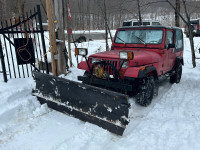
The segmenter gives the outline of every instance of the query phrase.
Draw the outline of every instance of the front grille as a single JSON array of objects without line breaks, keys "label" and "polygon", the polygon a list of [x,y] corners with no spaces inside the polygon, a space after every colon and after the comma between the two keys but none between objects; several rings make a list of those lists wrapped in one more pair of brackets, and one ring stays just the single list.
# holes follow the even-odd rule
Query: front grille
[{"label": "front grille", "polygon": [[[104,71],[108,72],[110,76],[111,75],[114,75],[114,71],[112,67],[107,65],[103,65]],[[108,63],[114,65],[117,69],[118,71],[118,69],[120,65],[119,66],[120,62],[119,64],[120,61],[116,61],[110,60],[112,61],[108,60],[103,60],[107,62],[105,63]]]}]

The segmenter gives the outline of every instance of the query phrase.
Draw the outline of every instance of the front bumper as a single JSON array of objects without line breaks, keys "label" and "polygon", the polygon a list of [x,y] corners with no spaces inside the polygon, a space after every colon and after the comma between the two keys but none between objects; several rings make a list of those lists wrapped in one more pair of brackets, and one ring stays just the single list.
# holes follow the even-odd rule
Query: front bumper
[{"label": "front bumper", "polygon": [[125,83],[122,81],[117,81],[113,79],[110,79],[110,78],[106,80],[97,78],[95,77],[90,77],[92,78],[82,76],[78,76],[78,80],[82,81],[87,84],[89,84],[101,86],[106,88],[110,88],[118,90],[131,91],[133,91],[133,85],[129,83]]}]

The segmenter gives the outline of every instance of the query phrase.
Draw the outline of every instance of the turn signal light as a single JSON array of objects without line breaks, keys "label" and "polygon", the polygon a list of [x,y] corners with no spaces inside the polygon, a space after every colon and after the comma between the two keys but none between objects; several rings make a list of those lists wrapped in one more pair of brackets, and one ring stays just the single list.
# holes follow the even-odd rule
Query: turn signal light
[{"label": "turn signal light", "polygon": [[120,52],[119,53],[119,58],[125,60],[132,60],[133,58],[133,52],[128,51],[130,52],[122,51]]},{"label": "turn signal light", "polygon": [[133,52],[128,52],[128,60],[133,60]]},{"label": "turn signal light", "polygon": [[75,48],[75,55],[77,55],[86,56],[88,54],[88,50],[85,48]]},{"label": "turn signal light", "polygon": [[79,48],[75,48],[75,55],[78,55],[79,54],[78,49]]}]

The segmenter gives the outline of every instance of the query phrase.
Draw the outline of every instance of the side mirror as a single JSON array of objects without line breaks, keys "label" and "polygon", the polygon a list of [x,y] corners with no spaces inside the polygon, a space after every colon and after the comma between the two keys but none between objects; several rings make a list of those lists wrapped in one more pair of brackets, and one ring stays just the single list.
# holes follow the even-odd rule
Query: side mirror
[{"label": "side mirror", "polygon": [[167,48],[169,49],[170,48],[175,48],[175,44],[168,44]]}]

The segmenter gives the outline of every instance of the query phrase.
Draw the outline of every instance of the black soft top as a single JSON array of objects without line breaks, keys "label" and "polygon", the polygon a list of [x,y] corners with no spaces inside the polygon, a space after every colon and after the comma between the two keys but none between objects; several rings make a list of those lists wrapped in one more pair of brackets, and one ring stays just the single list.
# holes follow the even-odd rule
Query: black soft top
[{"label": "black soft top", "polygon": [[121,27],[117,28],[121,30],[122,29],[131,29],[144,28],[148,29],[149,28],[154,28],[159,29],[157,28],[166,29],[177,29],[181,30],[181,28],[173,26],[165,26],[156,25],[152,26],[131,26]]}]

